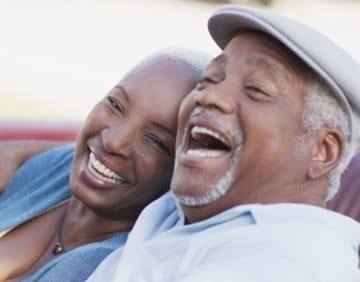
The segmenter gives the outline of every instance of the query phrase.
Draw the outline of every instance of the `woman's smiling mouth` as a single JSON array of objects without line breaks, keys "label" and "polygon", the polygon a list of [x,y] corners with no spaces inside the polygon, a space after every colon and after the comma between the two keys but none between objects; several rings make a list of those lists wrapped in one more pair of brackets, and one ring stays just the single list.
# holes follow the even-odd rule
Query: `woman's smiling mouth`
[{"label": "woman's smiling mouth", "polygon": [[90,151],[89,157],[88,166],[87,164],[88,169],[92,176],[102,181],[115,184],[125,184],[126,182],[124,178],[113,171],[107,167],[97,159],[96,158],[94,153]]}]

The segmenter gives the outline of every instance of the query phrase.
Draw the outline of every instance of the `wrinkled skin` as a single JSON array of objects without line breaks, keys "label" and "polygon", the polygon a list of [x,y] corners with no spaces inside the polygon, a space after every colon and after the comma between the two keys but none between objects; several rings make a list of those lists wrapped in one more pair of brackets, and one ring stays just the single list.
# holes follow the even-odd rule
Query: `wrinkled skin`
[{"label": "wrinkled skin", "polygon": [[[182,207],[189,222],[202,220],[239,204],[256,203],[300,202],[320,205],[324,203],[326,192],[326,172],[323,163],[313,161],[318,151],[326,152],[323,145],[325,139],[320,136],[305,138],[300,142],[301,137],[307,133],[302,121],[305,92],[304,78],[301,74],[304,68],[282,45],[259,33],[241,33],[231,40],[221,55],[214,59],[201,82],[197,86],[184,100],[180,108],[177,144],[180,148],[171,187],[177,197],[188,197],[194,202],[193,206],[183,202]],[[200,142],[195,146],[189,133],[195,126],[206,128],[221,135],[228,143],[228,150],[203,150],[196,154],[196,146],[201,147]],[[321,172],[315,177],[322,177],[322,183],[312,190],[306,188],[311,177],[313,179],[316,164],[319,172],[322,164]],[[199,199],[211,193],[220,182],[222,191],[220,196],[209,198],[206,204],[196,204]],[[339,148],[329,152],[334,156],[333,165],[341,154]],[[231,170],[230,177],[225,175]]]}]

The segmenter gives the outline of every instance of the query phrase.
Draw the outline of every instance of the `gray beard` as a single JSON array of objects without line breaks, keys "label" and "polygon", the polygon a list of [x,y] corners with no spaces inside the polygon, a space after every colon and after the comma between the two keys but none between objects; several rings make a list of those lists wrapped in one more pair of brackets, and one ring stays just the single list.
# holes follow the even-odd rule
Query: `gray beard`
[{"label": "gray beard", "polygon": [[233,175],[232,170],[228,170],[230,171],[227,171],[224,177],[220,179],[216,185],[209,191],[208,191],[202,196],[195,197],[187,196],[181,196],[174,193],[174,195],[178,202],[186,206],[200,206],[212,203],[216,201],[221,197],[227,193],[227,192],[230,188],[233,182]]}]

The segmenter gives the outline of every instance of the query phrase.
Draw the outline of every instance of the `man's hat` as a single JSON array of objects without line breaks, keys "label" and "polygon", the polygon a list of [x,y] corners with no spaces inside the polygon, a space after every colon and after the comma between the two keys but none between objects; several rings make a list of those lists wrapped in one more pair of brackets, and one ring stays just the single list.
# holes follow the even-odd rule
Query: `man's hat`
[{"label": "man's hat", "polygon": [[344,109],[350,115],[350,144],[355,151],[359,151],[360,145],[360,65],[342,49],[322,34],[307,26],[289,18],[277,15],[271,12],[248,8],[236,5],[227,5],[215,11],[208,21],[208,27],[211,35],[220,48],[224,49],[233,36],[235,32],[242,30],[257,30],[265,33],[279,40],[297,56],[320,76],[337,97]]}]

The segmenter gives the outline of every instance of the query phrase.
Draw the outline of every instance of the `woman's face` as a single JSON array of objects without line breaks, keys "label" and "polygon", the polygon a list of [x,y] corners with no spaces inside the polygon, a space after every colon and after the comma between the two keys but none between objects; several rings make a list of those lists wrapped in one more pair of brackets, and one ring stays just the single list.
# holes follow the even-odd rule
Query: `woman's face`
[{"label": "woman's face", "polygon": [[190,92],[199,78],[194,73],[189,66],[185,65],[164,56],[157,56],[138,67],[130,73],[111,90],[109,94],[94,107],[84,124],[77,140],[70,180],[72,194],[86,205],[107,217],[114,218],[135,218],[145,205],[161,195],[169,188],[170,179],[172,175],[173,167],[178,107],[185,95]]}]

